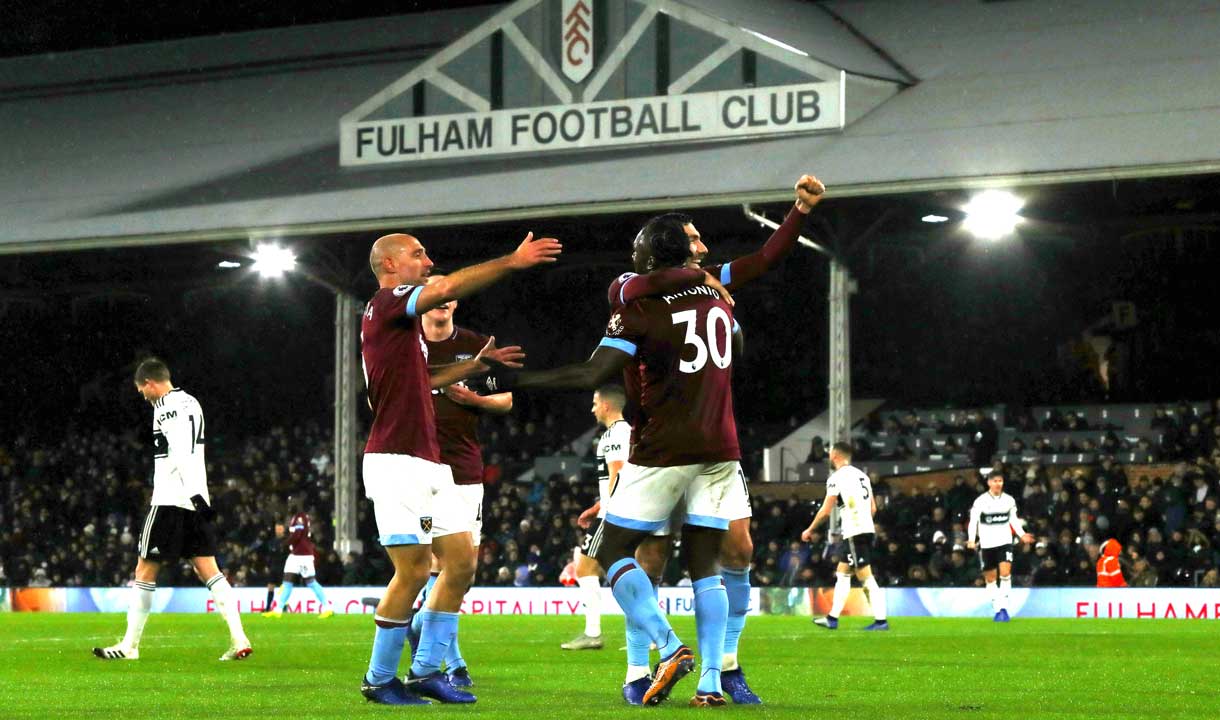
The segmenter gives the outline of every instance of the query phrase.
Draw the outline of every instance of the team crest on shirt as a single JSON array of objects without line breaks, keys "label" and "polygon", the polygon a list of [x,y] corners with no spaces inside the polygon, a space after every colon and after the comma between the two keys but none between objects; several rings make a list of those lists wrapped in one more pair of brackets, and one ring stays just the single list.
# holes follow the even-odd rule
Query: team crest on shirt
[{"label": "team crest on shirt", "polygon": [[474,356],[473,354],[465,353],[460,353],[455,355],[455,362],[460,362],[472,359]]},{"label": "team crest on shirt", "polygon": [[610,319],[607,328],[607,335],[614,336],[621,334],[623,330],[623,325],[620,313],[615,313]]},{"label": "team crest on shirt", "polygon": [[433,525],[433,521],[431,516],[424,516],[420,518],[420,523],[421,529],[424,533],[428,533],[432,532]]},{"label": "team crest on shirt", "polygon": [[392,290],[394,296],[399,297],[405,296],[414,286],[405,284],[396,287]]}]

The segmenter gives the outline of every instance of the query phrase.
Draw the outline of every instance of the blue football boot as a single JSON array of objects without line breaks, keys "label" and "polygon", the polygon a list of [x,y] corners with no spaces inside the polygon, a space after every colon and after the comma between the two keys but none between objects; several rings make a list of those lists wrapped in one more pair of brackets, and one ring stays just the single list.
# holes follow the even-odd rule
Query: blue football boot
[{"label": "blue football boot", "polygon": [[747,682],[742,669],[739,667],[735,669],[721,672],[721,680],[722,688],[734,704],[762,704],[762,700],[752,691]]},{"label": "blue football boot", "polygon": [[876,620],[868,626],[863,629],[866,631],[888,631],[890,627],[887,620]]},{"label": "blue football boot", "polygon": [[430,701],[419,696],[407,689],[399,679],[395,677],[385,684],[375,686],[362,677],[361,694],[370,702],[388,705],[431,705]]},{"label": "blue football boot", "polygon": [[470,704],[476,702],[476,696],[468,692],[454,687],[443,672],[438,671],[422,676],[415,676],[413,672],[409,673],[406,684],[408,690],[418,695],[436,700],[448,704]]},{"label": "blue football boot", "polygon": [[474,683],[467,667],[463,666],[447,672],[448,679],[451,685],[456,688],[472,687]]},{"label": "blue football boot", "polygon": [[1010,621],[1010,617],[1006,609],[1002,609],[995,615],[994,622],[1002,622],[1006,623]]},{"label": "blue football boot", "polygon": [[627,704],[639,706],[644,704],[644,697],[653,682],[650,676],[644,676],[624,684],[622,688],[622,695]]},{"label": "blue football boot", "polygon": [[838,626],[838,619],[828,615],[821,618],[814,619],[814,624],[825,628],[829,630],[836,630]]}]

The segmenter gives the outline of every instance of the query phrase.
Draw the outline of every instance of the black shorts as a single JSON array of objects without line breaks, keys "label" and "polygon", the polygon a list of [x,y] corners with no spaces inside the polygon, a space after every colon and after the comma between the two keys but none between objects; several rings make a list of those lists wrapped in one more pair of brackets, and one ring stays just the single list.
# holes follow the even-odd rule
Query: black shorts
[{"label": "black shorts", "polygon": [[837,552],[840,562],[844,562],[857,569],[871,566],[871,552],[874,541],[874,533],[864,533],[839,541]]},{"label": "black shorts", "polygon": [[1012,563],[1013,559],[1013,550],[1011,544],[1007,544],[990,548],[980,548],[979,555],[980,568],[985,571],[998,568],[1001,562]]},{"label": "black shorts", "polygon": [[214,556],[217,548],[216,533],[211,520],[202,517],[200,513],[173,506],[153,506],[146,518],[140,538],[138,551],[140,558],[157,561],[175,561],[181,558],[188,558]]},{"label": "black shorts", "polygon": [[594,518],[591,522],[590,527],[586,530],[581,546],[581,550],[582,554],[588,557],[593,557],[591,554],[591,547],[592,541],[603,521],[602,518]]}]

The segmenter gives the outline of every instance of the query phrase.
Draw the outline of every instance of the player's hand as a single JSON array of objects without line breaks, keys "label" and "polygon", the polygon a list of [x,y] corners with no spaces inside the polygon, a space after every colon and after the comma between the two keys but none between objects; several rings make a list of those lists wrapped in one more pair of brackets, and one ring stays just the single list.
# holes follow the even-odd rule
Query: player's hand
[{"label": "player's hand", "polygon": [[519,246],[509,257],[509,266],[515,270],[523,270],[540,264],[555,262],[562,251],[562,244],[555,238],[542,238],[535,240],[531,231]]},{"label": "player's hand", "polygon": [[717,291],[731,307],[736,304],[729,292],[721,282],[714,276],[710,273],[705,272],[704,281],[705,285]]},{"label": "player's hand", "polygon": [[967,546],[968,550],[975,550],[977,547],[977,543],[974,541],[968,541]]},{"label": "player's hand", "polygon": [[462,384],[458,383],[444,388],[442,392],[447,397],[454,402],[460,405],[473,407],[480,405],[480,396]]},{"label": "player's hand", "polygon": [[826,189],[823,183],[811,175],[803,175],[797,182],[795,186],[797,209],[803,213],[807,213],[820,202],[824,196]]},{"label": "player's hand", "polygon": [[1022,543],[1029,544],[1033,543],[1035,539],[1033,535],[1029,533],[1026,533],[1020,537]]},{"label": "player's hand", "polygon": [[520,361],[525,358],[525,354],[520,346],[508,346],[498,349],[495,344],[495,337],[491,336],[485,345],[476,356],[474,360],[483,364],[489,368],[493,369],[489,361],[511,368],[519,368],[524,367]]},{"label": "player's hand", "polygon": [[811,525],[802,532],[801,537],[802,542],[812,542],[812,537],[814,533],[814,529],[812,525]]},{"label": "player's hand", "polygon": [[592,525],[592,521],[597,515],[599,509],[596,505],[587,509],[580,514],[577,519],[578,526],[582,529],[587,529]]}]

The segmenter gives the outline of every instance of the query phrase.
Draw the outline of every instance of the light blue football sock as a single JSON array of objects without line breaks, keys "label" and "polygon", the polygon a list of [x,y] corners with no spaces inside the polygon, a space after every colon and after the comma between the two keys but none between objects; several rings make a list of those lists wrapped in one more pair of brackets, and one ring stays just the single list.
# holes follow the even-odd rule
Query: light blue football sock
[{"label": "light blue football sock", "polygon": [[425,585],[421,591],[417,600],[420,609],[414,615],[411,622],[411,632],[417,636],[421,634],[423,621],[422,614],[426,600],[432,589],[437,582],[438,574],[434,573],[429,576]]},{"label": "light blue football sock", "polygon": [[382,685],[396,677],[407,633],[407,622],[403,620],[392,620],[375,616],[376,627],[371,657],[365,681],[375,685]]},{"label": "light blue football sock", "polygon": [[294,588],[293,582],[285,581],[282,586],[280,596],[278,600],[278,609],[282,611],[286,610],[287,603],[293,592]]},{"label": "light blue football sock", "polygon": [[444,658],[446,671],[451,673],[458,669],[468,666],[462,657],[459,645],[459,641],[456,629],[455,633],[446,651]]},{"label": "light blue football sock", "polygon": [[[627,659],[628,666],[641,667],[648,667],[650,663],[650,639],[639,626],[630,617],[626,617],[626,637]],[[658,598],[658,587],[655,580],[652,580],[652,594],[655,603]]]},{"label": "light blue football sock", "polygon": [[662,658],[666,658],[679,648],[682,644],[659,609],[651,580],[632,558],[624,558],[611,565],[606,576],[610,578],[613,595],[627,617],[635,623],[648,640],[657,644]]},{"label": "light blue football sock", "polygon": [[750,603],[750,568],[741,569],[722,568],[721,572],[728,599],[728,619],[726,627],[724,649],[724,654],[737,654],[739,639],[745,625]]},{"label": "light blue football sock", "polygon": [[694,605],[701,664],[701,672],[697,690],[704,693],[722,693],[720,678],[725,641],[725,632],[729,609],[728,597],[721,576],[713,575],[693,582]]},{"label": "light blue football sock", "polygon": [[308,585],[309,588],[314,594],[323,609],[326,607],[326,599],[324,589],[316,579],[313,579]]},{"label": "light blue football sock", "polygon": [[457,633],[459,617],[457,613],[422,609],[416,616],[423,616],[419,642],[411,668],[412,672],[416,677],[438,672],[447,651]]}]

